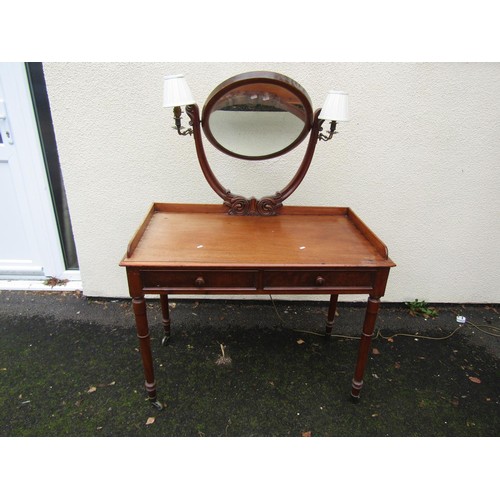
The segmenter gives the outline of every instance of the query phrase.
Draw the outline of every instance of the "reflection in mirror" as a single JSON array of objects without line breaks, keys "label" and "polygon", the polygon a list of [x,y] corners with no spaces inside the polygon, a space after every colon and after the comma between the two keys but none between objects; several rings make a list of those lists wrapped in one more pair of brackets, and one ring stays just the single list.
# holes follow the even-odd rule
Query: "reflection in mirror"
[{"label": "reflection in mirror", "polygon": [[311,125],[311,114],[307,97],[295,87],[278,82],[250,82],[246,81],[220,92],[215,101],[208,100],[208,116],[204,115],[204,127],[208,138],[214,145],[228,154],[242,158],[253,159],[267,158],[279,155],[297,145],[304,137]]},{"label": "reflection in mirror", "polygon": [[215,138],[226,149],[243,156],[264,156],[273,154],[284,149],[298,137],[304,126],[303,122],[293,115],[285,112],[264,112],[236,110],[229,112],[219,110],[210,116],[210,127]]}]

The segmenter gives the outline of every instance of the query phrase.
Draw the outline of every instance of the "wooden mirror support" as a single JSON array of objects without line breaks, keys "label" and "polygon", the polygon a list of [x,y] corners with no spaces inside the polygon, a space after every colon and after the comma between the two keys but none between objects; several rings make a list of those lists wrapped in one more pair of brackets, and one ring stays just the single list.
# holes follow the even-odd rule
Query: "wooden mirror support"
[{"label": "wooden mirror support", "polygon": [[[318,118],[320,109],[313,113],[309,97],[301,86],[289,78],[277,73],[265,72],[253,72],[235,76],[218,86],[209,96],[203,110],[203,115],[201,119],[199,108],[196,104],[186,105],[186,113],[190,118],[197,155],[203,173],[208,183],[217,195],[221,197],[230,215],[252,215],[271,216],[279,213],[284,201],[295,191],[305,177],[312,160],[321,128],[322,121]],[[304,124],[299,134],[285,147],[272,153],[256,156],[242,155],[229,150],[221,145],[214,136],[209,125],[210,116],[214,109],[216,103],[239,88],[253,88],[257,89],[274,88],[280,90],[287,96],[294,96],[294,102],[289,105],[290,112],[298,114],[300,109],[300,118]],[[238,158],[252,160],[269,159],[287,153],[298,145],[309,135],[309,139],[303,159],[291,181],[282,189],[271,195],[258,199],[233,193],[221,184],[211,168],[204,149],[202,134],[202,128],[210,142],[220,150],[225,153]]]},{"label": "wooden mirror support", "polygon": [[203,173],[208,183],[211,187],[223,200],[224,205],[228,207],[228,213],[231,215],[258,215],[269,216],[278,214],[284,200],[290,196],[297,188],[305,177],[311,163],[318,140],[319,126],[318,118],[319,110],[315,112],[313,125],[310,131],[310,135],[308,145],[303,159],[297,171],[291,181],[281,190],[272,195],[257,199],[253,197],[248,198],[242,195],[234,194],[220,183],[210,166],[204,149],[200,125],[199,107],[195,104],[186,106],[186,112],[191,119],[196,150],[199,162]]}]

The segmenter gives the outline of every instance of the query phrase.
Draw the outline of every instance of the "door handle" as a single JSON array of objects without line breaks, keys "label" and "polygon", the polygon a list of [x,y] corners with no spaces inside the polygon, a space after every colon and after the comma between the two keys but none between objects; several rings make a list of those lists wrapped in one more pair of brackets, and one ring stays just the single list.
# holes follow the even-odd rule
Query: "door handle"
[{"label": "door handle", "polygon": [[13,138],[8,119],[6,106],[4,101],[0,98],[0,132],[3,138],[4,135],[9,144],[13,144]]}]

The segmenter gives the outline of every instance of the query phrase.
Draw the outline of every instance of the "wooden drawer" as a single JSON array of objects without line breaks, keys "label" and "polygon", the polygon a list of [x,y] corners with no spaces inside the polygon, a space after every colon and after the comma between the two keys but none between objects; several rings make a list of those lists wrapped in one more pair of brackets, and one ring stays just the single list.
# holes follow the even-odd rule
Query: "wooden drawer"
[{"label": "wooden drawer", "polygon": [[227,289],[238,289],[255,290],[257,281],[257,272],[253,271],[196,270],[176,271],[153,271],[147,270],[141,272],[141,277],[143,288],[145,289],[188,290],[199,290],[214,289],[218,290]]},{"label": "wooden drawer", "polygon": [[265,271],[263,275],[263,288],[266,290],[293,289],[340,289],[344,290],[359,289],[363,291],[373,288],[376,272],[372,271],[353,270],[345,271],[327,271],[319,269],[317,270],[287,270]]}]

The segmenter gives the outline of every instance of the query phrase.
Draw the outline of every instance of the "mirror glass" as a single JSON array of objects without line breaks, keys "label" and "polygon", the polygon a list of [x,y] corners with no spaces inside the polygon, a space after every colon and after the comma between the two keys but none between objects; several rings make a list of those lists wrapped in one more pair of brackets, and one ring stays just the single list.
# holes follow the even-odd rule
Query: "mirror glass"
[{"label": "mirror glass", "polygon": [[312,110],[308,96],[300,86],[286,77],[286,81],[276,77],[281,75],[273,74],[269,78],[243,79],[235,83],[228,80],[229,84],[219,86],[208,99],[204,109],[203,126],[208,139],[219,149],[235,157],[255,160],[275,157],[288,151],[300,143],[307,134],[311,126]]}]

